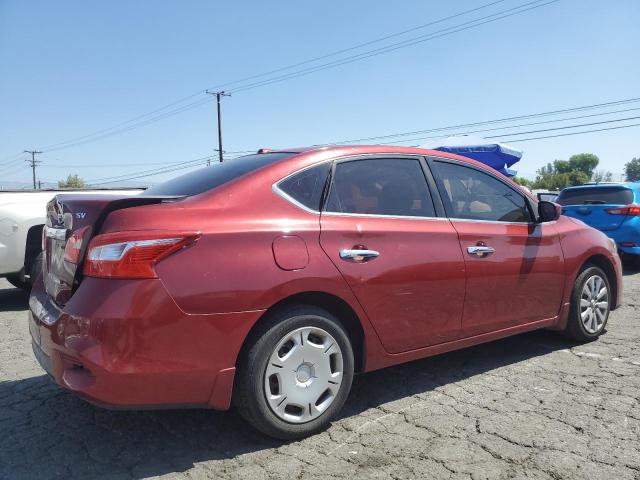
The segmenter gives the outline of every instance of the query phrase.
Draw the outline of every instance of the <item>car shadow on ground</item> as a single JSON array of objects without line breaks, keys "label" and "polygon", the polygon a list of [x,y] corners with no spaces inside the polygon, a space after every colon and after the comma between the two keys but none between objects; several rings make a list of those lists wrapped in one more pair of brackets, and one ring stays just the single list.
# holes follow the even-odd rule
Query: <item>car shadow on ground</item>
[{"label": "car shadow on ground", "polygon": [[0,313],[3,312],[22,311],[28,308],[29,293],[17,288],[2,288],[0,291]]},{"label": "car shadow on ground", "polygon": [[[270,439],[256,432],[241,419],[236,412],[217,412],[209,410],[121,411],[105,410],[88,404],[55,386],[46,375],[14,381],[0,382],[0,426],[5,433],[0,442],[0,478],[53,478],[52,472],[65,472],[64,478],[82,478],[103,474],[127,475],[139,478],[189,470],[197,463],[233,458],[243,454],[281,446],[283,442]],[[355,416],[370,408],[413,395],[426,393],[438,387],[547,354],[573,345],[552,332],[539,331],[385,369],[356,377],[350,397],[340,418]]]}]

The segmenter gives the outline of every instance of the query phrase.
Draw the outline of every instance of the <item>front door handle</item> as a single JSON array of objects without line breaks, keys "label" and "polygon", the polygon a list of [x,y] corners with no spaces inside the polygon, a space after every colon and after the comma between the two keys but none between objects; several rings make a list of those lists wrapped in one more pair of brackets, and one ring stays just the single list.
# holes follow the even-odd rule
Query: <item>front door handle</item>
[{"label": "front door handle", "polygon": [[346,261],[349,261],[357,263],[363,263],[376,258],[381,254],[377,251],[365,249],[342,249],[339,253],[340,258]]},{"label": "front door handle", "polygon": [[471,246],[467,247],[467,251],[469,255],[476,256],[482,258],[486,257],[494,253],[495,253],[495,249],[491,247],[484,245],[477,245],[475,246]]}]

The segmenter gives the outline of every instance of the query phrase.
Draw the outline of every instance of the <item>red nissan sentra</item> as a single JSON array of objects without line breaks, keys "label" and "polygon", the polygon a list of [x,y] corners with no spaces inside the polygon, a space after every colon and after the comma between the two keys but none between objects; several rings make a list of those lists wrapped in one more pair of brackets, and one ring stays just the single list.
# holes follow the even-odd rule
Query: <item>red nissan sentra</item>
[{"label": "red nissan sentra", "polygon": [[263,152],[207,167],[157,185],[136,197],[59,195],[48,204],[43,273],[34,286],[30,300],[30,327],[35,355],[45,370],[63,387],[96,404],[112,407],[202,406],[228,410],[232,402],[250,423],[267,435],[287,439],[309,435],[327,426],[345,404],[355,372],[365,372],[539,328],[559,330],[579,341],[593,341],[604,331],[610,311],[621,303],[621,264],[614,244],[604,234],[572,218],[561,217],[558,205],[538,201],[502,175],[475,161],[444,153],[413,148],[377,146],[351,146]]}]

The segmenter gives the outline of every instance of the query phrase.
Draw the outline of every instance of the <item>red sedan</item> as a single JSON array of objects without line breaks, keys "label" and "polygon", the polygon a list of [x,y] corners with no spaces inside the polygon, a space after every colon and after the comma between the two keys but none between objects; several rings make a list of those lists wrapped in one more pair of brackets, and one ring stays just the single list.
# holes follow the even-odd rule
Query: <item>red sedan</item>
[{"label": "red sedan", "polygon": [[561,217],[558,205],[538,200],[501,175],[477,162],[441,152],[399,147],[353,146],[258,153],[198,170],[160,184],[135,197],[57,195],[49,204],[44,239],[43,271],[30,297],[30,328],[35,356],[59,385],[94,403],[111,407],[204,406],[226,410],[232,403],[251,424],[268,435],[287,439],[308,435],[326,427],[346,402],[354,373],[372,370],[540,328],[559,330],[579,341],[592,341],[604,332],[610,310],[621,304],[621,265],[615,246],[604,234],[572,218]]}]

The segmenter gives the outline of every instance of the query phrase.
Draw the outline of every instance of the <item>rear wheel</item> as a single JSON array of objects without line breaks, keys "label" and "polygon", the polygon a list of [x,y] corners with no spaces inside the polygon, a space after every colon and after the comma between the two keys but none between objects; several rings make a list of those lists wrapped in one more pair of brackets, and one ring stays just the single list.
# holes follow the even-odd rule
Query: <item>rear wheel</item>
[{"label": "rear wheel", "polygon": [[570,338],[582,342],[587,342],[597,339],[603,332],[606,326],[611,306],[611,290],[608,278],[601,268],[594,266],[589,266],[582,271],[575,281],[572,293],[569,317],[565,332]]},{"label": "rear wheel", "polygon": [[234,395],[234,402],[240,413],[250,424],[267,435],[281,439],[292,439],[304,437],[324,429],[342,408],[350,390],[354,369],[353,352],[348,336],[338,320],[325,310],[310,306],[292,306],[272,313],[251,337],[251,343],[239,362]]},{"label": "rear wheel", "polygon": [[31,263],[31,267],[29,274],[29,280],[22,274],[13,274],[6,277],[6,279],[15,287],[27,291],[27,292],[31,290],[32,285],[38,276],[41,274],[42,270],[43,252],[40,252]]}]

